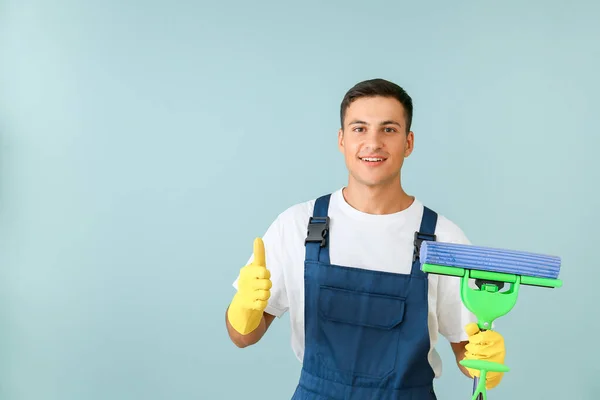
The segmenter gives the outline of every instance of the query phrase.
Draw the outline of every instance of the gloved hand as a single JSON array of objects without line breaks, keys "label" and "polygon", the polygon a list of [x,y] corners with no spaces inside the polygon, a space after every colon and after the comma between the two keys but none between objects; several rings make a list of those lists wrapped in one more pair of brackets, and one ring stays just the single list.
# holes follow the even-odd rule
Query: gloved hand
[{"label": "gloved hand", "polygon": [[[481,331],[476,323],[470,323],[464,328],[469,338],[469,342],[465,347],[465,359],[473,359],[490,361],[500,363],[504,363],[505,355],[505,351],[504,338],[498,332],[490,330]],[[495,372],[488,372],[486,378],[486,389],[491,389],[497,386],[503,377],[503,373]],[[481,371],[467,368],[472,377],[479,376]]]},{"label": "gloved hand", "polygon": [[253,261],[249,264],[241,268],[238,283],[238,290],[233,298],[228,310],[228,319],[232,327],[241,334],[245,335],[252,332],[259,326],[263,316],[263,312],[267,305],[270,297],[270,291],[272,284],[269,271],[266,267],[264,244],[261,238],[257,238],[254,242],[254,254]]}]

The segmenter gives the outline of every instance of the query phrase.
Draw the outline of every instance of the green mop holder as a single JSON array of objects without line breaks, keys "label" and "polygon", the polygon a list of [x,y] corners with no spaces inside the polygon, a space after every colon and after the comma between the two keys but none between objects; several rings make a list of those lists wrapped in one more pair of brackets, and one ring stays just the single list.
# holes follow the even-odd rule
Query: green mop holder
[{"label": "green mop holder", "polygon": [[[562,281],[558,279],[525,276],[495,272],[468,269],[424,263],[421,268],[426,273],[461,277],[461,298],[463,303],[477,318],[477,324],[481,330],[490,330],[494,321],[498,318],[507,314],[516,304],[519,290],[522,285],[536,286],[550,288],[557,288],[562,286]],[[480,371],[479,381],[475,388],[472,400],[487,400],[485,384],[487,372],[508,372],[509,368],[504,364],[480,360],[463,360],[459,363],[467,368],[475,369]],[[478,288],[473,288],[469,285],[471,278],[476,281]],[[509,284],[507,291],[502,291],[504,284]]]}]

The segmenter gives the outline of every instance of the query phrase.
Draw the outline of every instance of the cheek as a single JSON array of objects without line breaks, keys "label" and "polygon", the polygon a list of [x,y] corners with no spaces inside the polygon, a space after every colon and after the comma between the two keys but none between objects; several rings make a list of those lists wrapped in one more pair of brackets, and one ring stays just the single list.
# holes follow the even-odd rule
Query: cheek
[{"label": "cheek", "polygon": [[394,153],[398,155],[403,157],[405,155],[406,149],[406,141],[402,140],[402,141],[395,142],[393,145],[394,151]]},{"label": "cheek", "polygon": [[348,157],[355,156],[360,146],[357,142],[350,140],[351,141],[345,140],[344,143],[344,148],[345,152]]}]

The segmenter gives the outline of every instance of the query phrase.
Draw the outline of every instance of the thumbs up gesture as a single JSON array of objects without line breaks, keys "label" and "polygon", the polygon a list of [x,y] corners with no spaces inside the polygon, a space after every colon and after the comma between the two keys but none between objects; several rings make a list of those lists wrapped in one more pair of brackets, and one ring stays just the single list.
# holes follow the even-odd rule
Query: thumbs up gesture
[{"label": "thumbs up gesture", "polygon": [[251,263],[241,268],[238,283],[238,290],[231,303],[228,312],[228,318],[231,325],[235,330],[244,335],[250,333],[258,327],[262,319],[263,312],[267,305],[270,297],[270,291],[272,284],[269,271],[266,267],[266,261],[264,245],[262,239],[258,238],[254,242],[254,255]]},{"label": "thumbs up gesture", "polygon": [[272,286],[270,279],[270,273],[266,266],[266,261],[264,245],[262,239],[258,238],[254,242],[254,255],[253,260],[250,264],[245,266],[240,270],[240,274],[238,282],[238,293],[243,299],[243,304],[246,308],[256,310],[261,312],[266,308],[268,299],[270,298],[270,290]]}]

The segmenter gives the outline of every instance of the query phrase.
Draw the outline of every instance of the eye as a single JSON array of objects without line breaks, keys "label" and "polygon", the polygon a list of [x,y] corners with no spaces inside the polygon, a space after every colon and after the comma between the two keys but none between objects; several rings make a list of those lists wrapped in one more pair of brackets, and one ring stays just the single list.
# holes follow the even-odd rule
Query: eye
[{"label": "eye", "polygon": [[396,132],[396,129],[391,127],[387,127],[383,129],[386,131],[384,132],[389,133]]},{"label": "eye", "polygon": [[364,132],[364,128],[360,127],[356,127],[352,129],[354,130],[352,131],[357,132]]}]

